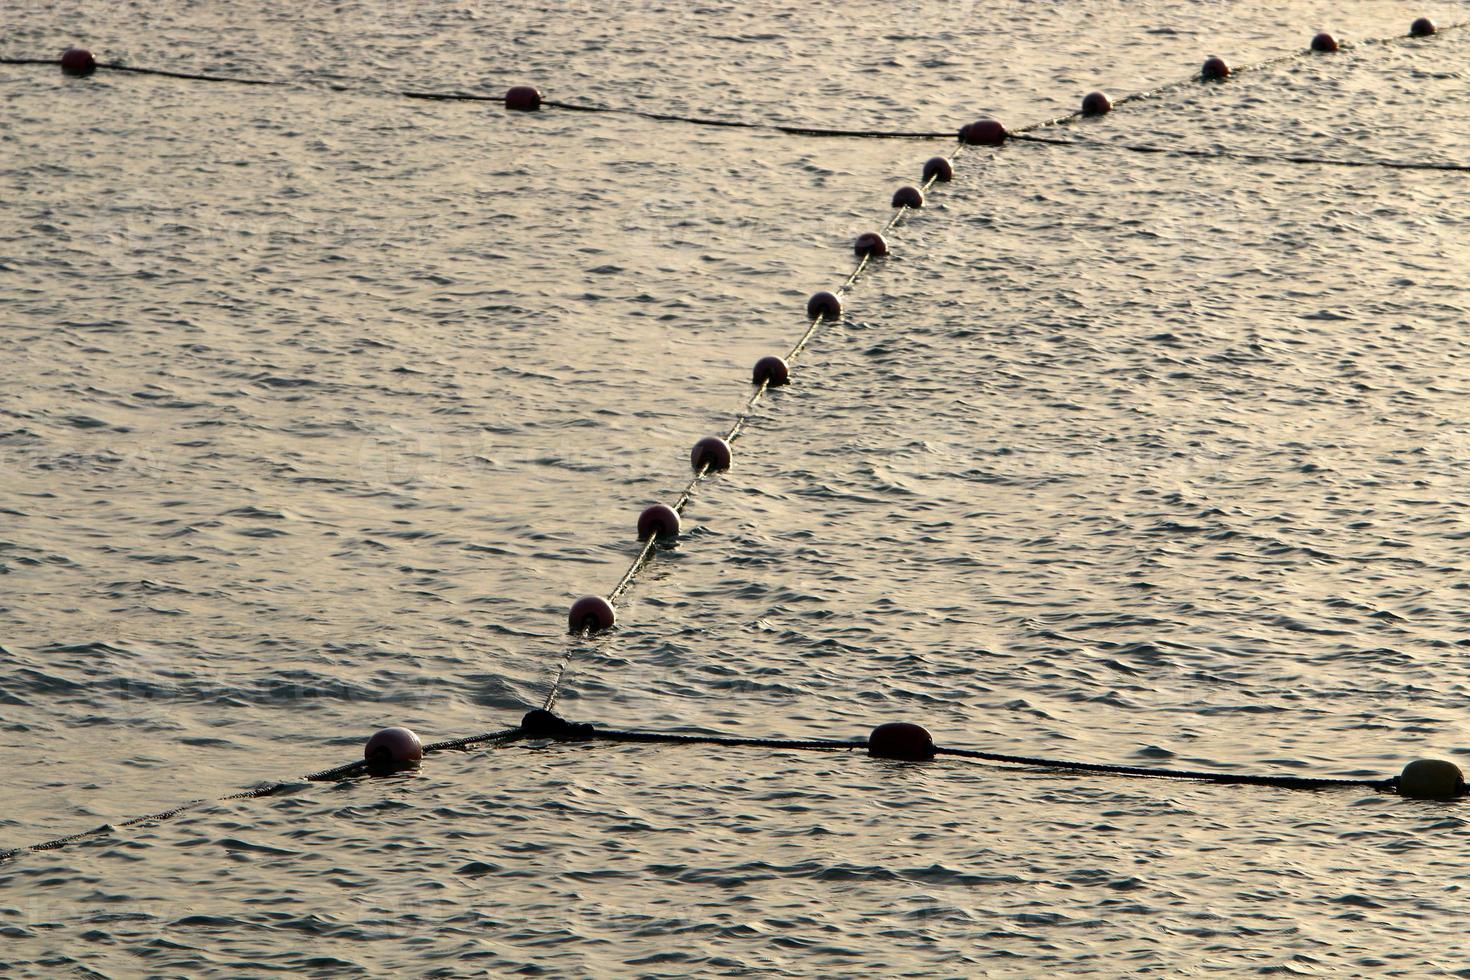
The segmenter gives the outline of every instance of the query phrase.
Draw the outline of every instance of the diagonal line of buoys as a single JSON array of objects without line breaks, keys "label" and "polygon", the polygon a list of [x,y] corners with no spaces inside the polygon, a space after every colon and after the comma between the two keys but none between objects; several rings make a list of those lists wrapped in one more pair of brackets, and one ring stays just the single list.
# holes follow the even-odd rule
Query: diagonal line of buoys
[{"label": "diagonal line of buoys", "polygon": [[[1367,788],[1415,799],[1448,800],[1466,796],[1468,787],[1460,768],[1446,760],[1420,759],[1408,763],[1397,777],[1350,779],[1177,770],[1057,760],[936,746],[925,728],[901,721],[877,726],[866,740],[800,740],[619,730],[569,723],[551,712],[575,647],[569,643],[542,707],[528,712],[518,727],[422,745],[416,734],[401,726],[380,730],[365,744],[364,759],[302,777],[308,783],[396,773],[417,767],[425,755],[528,740],[627,742],[805,751],[866,750],[871,757],[917,763],[942,757],[1103,775],[1188,780],[1294,789]],[[980,120],[960,128],[959,146],[951,157],[936,156],[924,163],[921,185],[900,187],[893,196],[894,214],[879,232],[864,233],[853,244],[858,263],[839,288],[814,294],[807,305],[808,327],[784,358],[771,355],[759,359],[752,372],[753,391],[724,437],[705,437],[691,452],[692,477],[673,505],[656,504],[641,513],[636,530],[643,546],[607,597],[583,596],[569,611],[569,633],[583,637],[611,628],[616,621],[614,603],[625,594],[662,541],[679,534],[682,513],[700,482],[732,465],[732,449],[761,398],[772,388],[789,383],[792,367],[822,325],[842,318],[842,298],[874,260],[888,255],[887,235],[911,211],[924,207],[924,195],[936,184],[954,179],[953,161],[967,145],[1000,147],[1010,137],[1057,146],[1108,148],[1132,152],[1208,156],[1251,161],[1447,170],[1470,169],[1453,165],[1340,161],[1117,144],[1093,144],[1031,134],[1156,96],[1190,82],[1220,82],[1235,73],[1221,58],[1211,56],[1192,79],[1111,101],[1101,93],[1089,93],[1078,112],[1010,132],[995,120]],[[119,828],[163,820],[216,803],[276,795],[301,787],[301,782],[269,783],[213,800],[200,800],[36,844],[0,851],[0,864],[25,853],[50,850],[108,835]],[[290,83],[221,77],[97,63],[89,52],[71,48],[59,59],[0,58],[0,65],[58,65],[69,75],[83,77],[104,69],[203,81],[282,86]],[[805,135],[929,138],[937,134],[875,133],[702,120],[626,110],[649,118],[712,125],[767,129]],[[543,101],[536,90],[521,86],[506,95],[508,109],[535,109],[545,105],[583,111],[615,111]],[[1328,35],[1317,35],[1305,55],[1335,53],[1341,46]],[[487,96],[403,92],[409,98],[496,101]],[[1422,38],[1438,32],[1427,18],[1417,19],[1408,36]],[[1304,56],[1292,54],[1253,66],[1258,68]],[[1393,37],[1362,43],[1387,43]]]}]

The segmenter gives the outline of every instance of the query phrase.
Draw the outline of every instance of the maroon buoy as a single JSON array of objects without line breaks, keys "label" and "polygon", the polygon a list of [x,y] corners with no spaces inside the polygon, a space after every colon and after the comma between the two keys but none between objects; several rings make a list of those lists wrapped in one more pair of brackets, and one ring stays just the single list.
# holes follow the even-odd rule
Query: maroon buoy
[{"label": "maroon buoy", "polygon": [[729,469],[732,462],[732,451],[730,446],[724,439],[717,437],[705,437],[697,442],[691,452],[691,466],[696,472],[707,466],[709,472],[721,472]]},{"label": "maroon buoy", "polygon": [[522,85],[510,88],[505,95],[505,106],[508,110],[519,111],[537,111],[542,105],[542,95],[536,87]]},{"label": "maroon buoy", "polygon": [[998,146],[1003,144],[1007,135],[1004,126],[998,121],[991,119],[982,119],[968,124],[961,128],[959,135],[960,142],[971,145],[977,145]]},{"label": "maroon buoy", "polygon": [[1082,111],[1084,115],[1094,116],[1106,114],[1111,111],[1112,107],[1111,101],[1106,94],[1100,91],[1095,91],[1087,94],[1082,101]]},{"label": "maroon buoy", "polygon": [[899,208],[921,209],[924,205],[924,197],[919,188],[907,185],[896,190],[891,201],[892,207]]},{"label": "maroon buoy", "polygon": [[422,744],[418,736],[407,728],[395,726],[379,730],[370,737],[364,748],[364,758],[374,774],[385,774],[417,767],[423,756]]},{"label": "maroon buoy", "polygon": [[63,53],[60,60],[60,67],[65,74],[76,77],[84,77],[93,74],[96,69],[96,61],[91,52],[85,49],[77,48],[70,48]]},{"label": "maroon buoy", "polygon": [[1337,52],[1339,49],[1339,43],[1330,33],[1322,32],[1313,37],[1310,44],[1311,50],[1321,53],[1326,53]]},{"label": "maroon buoy", "polygon": [[1427,17],[1420,17],[1413,21],[1410,27],[1410,35],[1416,37],[1423,37],[1433,35],[1437,33],[1437,26]]},{"label": "maroon buoy", "polygon": [[925,162],[922,173],[923,179],[926,183],[932,180],[939,182],[949,182],[953,180],[954,173],[951,161],[943,156],[936,156]]},{"label": "maroon buoy", "polygon": [[600,596],[590,595],[577,599],[571,607],[568,618],[569,632],[576,634],[584,631],[594,633],[601,632],[611,628],[616,623],[616,614],[610,603]]},{"label": "maroon buoy", "polygon": [[780,356],[768,355],[759,359],[754,366],[752,374],[752,383],[757,385],[764,384],[774,387],[789,384],[789,368],[786,362]]},{"label": "maroon buoy", "polygon": [[674,509],[664,504],[656,504],[647,508],[640,514],[637,524],[637,536],[640,541],[646,540],[651,534],[664,538],[677,537],[681,528],[680,517]]},{"label": "maroon buoy", "polygon": [[881,234],[876,232],[865,232],[856,239],[854,245],[854,252],[859,257],[882,257],[889,254],[889,248],[887,242]]},{"label": "maroon buoy", "polygon": [[840,299],[833,293],[829,291],[819,291],[810,297],[807,306],[807,314],[809,318],[814,319],[819,316],[829,321],[838,320],[842,315],[843,308]]},{"label": "maroon buoy", "polygon": [[893,722],[880,725],[873,730],[869,737],[868,744],[869,755],[874,757],[910,761],[920,761],[934,758],[935,747],[929,732],[919,725],[903,722]]},{"label": "maroon buoy", "polygon": [[1231,68],[1221,57],[1211,56],[1205,61],[1201,70],[1202,79],[1213,81],[1227,79],[1231,74]]}]

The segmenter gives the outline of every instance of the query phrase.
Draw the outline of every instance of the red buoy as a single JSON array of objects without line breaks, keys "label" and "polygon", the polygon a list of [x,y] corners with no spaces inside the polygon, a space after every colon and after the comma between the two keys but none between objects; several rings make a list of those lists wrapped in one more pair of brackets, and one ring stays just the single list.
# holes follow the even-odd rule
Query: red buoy
[{"label": "red buoy", "polygon": [[835,321],[842,316],[843,308],[840,299],[833,293],[829,291],[819,291],[810,297],[807,306],[807,314],[809,318],[814,319],[820,316],[829,321]]},{"label": "red buoy", "polygon": [[960,142],[971,145],[977,145],[998,146],[1003,144],[1006,138],[1006,130],[1000,122],[990,119],[982,119],[965,125],[959,132],[959,138]]},{"label": "red buoy", "polygon": [[707,467],[709,472],[720,472],[728,470],[732,463],[732,451],[730,446],[724,439],[717,437],[705,437],[697,442],[691,452],[691,465],[695,472]]},{"label": "red buoy", "polygon": [[889,249],[887,242],[879,232],[865,232],[855,240],[854,251],[858,257],[882,257],[888,255]]},{"label": "red buoy", "polygon": [[655,534],[662,538],[677,537],[681,528],[680,517],[674,509],[664,504],[655,504],[645,509],[638,518],[637,527],[638,540],[642,541]]},{"label": "red buoy", "polygon": [[919,189],[910,185],[906,185],[895,191],[891,203],[892,207],[897,208],[921,209],[924,205],[924,196]]},{"label": "red buoy", "polygon": [[1086,95],[1082,102],[1082,114],[1091,116],[1102,115],[1111,111],[1113,105],[1107,95],[1100,91],[1095,91]]},{"label": "red buoy", "polygon": [[1321,53],[1326,53],[1337,52],[1339,49],[1339,43],[1332,35],[1326,32],[1320,32],[1312,38],[1310,46],[1312,50]]},{"label": "red buoy", "polygon": [[505,95],[505,106],[508,110],[519,111],[537,111],[542,105],[542,95],[536,87],[522,85],[510,88]]},{"label": "red buoy", "polygon": [[1228,78],[1231,74],[1231,69],[1224,59],[1212,55],[1205,61],[1201,70],[1201,75],[1204,80],[1216,81]]},{"label": "red buoy", "polygon": [[1416,37],[1426,37],[1437,33],[1437,26],[1427,17],[1420,17],[1413,21],[1410,27],[1409,35]]},{"label": "red buoy", "polygon": [[386,774],[416,767],[423,758],[422,744],[418,736],[407,728],[395,726],[379,730],[370,737],[364,748],[364,758],[374,774]]},{"label": "red buoy", "polygon": [[927,160],[923,167],[922,176],[924,181],[948,182],[952,181],[954,173],[951,161],[943,156],[937,156]]},{"label": "red buoy", "polygon": [[571,607],[568,618],[569,632],[575,634],[583,632],[596,633],[612,628],[616,622],[616,614],[610,603],[600,596],[584,596],[576,601]]},{"label": "red buoy", "polygon": [[772,354],[759,359],[754,366],[752,376],[752,383],[757,385],[766,384],[772,387],[789,384],[789,368],[785,360]]},{"label": "red buoy", "polygon": [[72,48],[65,51],[60,58],[60,67],[65,74],[76,77],[84,77],[93,74],[97,68],[95,59],[91,52],[85,49]]},{"label": "red buoy", "polygon": [[935,746],[929,732],[919,725],[902,722],[893,722],[880,725],[873,730],[869,737],[868,744],[869,755],[874,757],[910,761],[920,761],[934,758]]}]

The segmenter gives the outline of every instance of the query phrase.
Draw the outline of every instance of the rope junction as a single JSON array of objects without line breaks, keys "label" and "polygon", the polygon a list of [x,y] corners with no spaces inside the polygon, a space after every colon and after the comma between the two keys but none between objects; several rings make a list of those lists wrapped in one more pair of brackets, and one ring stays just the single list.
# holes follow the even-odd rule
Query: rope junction
[{"label": "rope junction", "polygon": [[[872,740],[801,740],[608,729],[568,722],[552,713],[576,644],[569,643],[541,708],[529,712],[518,727],[432,743],[421,747],[424,755],[522,741],[593,741],[806,751],[867,751],[871,755],[917,762],[940,756],[1008,765],[1116,776],[1185,780],[1299,790],[1362,788],[1420,798],[1444,799],[1466,795],[1467,787],[1456,766],[1423,760],[1409,764],[1401,776],[1373,779],[1348,779],[1179,770],[1069,761],[934,746],[918,726],[902,726],[922,733],[928,749],[919,754],[895,753],[876,744],[877,729]],[[1072,140],[1034,133],[1076,123],[1085,113],[1076,112],[1003,134],[1008,138],[1053,146],[1261,162],[1468,172],[1470,165],[1382,161],[1354,161]],[[52,850],[107,835],[120,828],[161,821],[220,802],[267,797],[299,789],[306,783],[340,781],[368,775],[385,775],[405,767],[387,767],[377,759],[354,762],[306,775],[300,781],[271,783],[213,800],[203,799],[40,843],[0,851],[0,865],[26,853]],[[569,111],[628,114],[652,120],[716,127],[764,130],[802,136],[880,139],[950,138],[952,133],[846,130],[694,118],[626,109],[538,100],[537,105]],[[797,361],[822,325],[842,318],[840,297],[852,289],[868,267],[875,252],[860,252],[855,268],[833,294],[817,293],[809,307],[809,326],[787,354],[787,362]],[[296,87],[297,83],[179,72],[114,64],[94,64],[96,69],[190,80],[260,86]],[[659,535],[651,533],[607,598],[609,607],[624,595],[656,552]],[[768,378],[759,382],[725,435],[725,444],[739,440],[758,403],[773,382]],[[671,509],[681,515],[701,481],[724,468],[695,455],[694,473]],[[387,93],[416,100],[499,102],[500,96],[402,91]],[[1119,98],[1112,107],[1153,99],[1201,80],[1198,76]],[[1233,72],[1259,70],[1313,55],[1308,51],[1277,57]],[[66,65],[64,59],[0,58],[0,65]],[[881,231],[891,232],[915,206],[895,202],[895,211]],[[1437,770],[1431,787],[1413,773],[1415,766],[1447,766],[1453,773]],[[922,206],[922,195],[943,177],[927,168],[916,206]],[[586,639],[596,630],[592,625],[573,626],[573,639]],[[952,163],[966,148],[963,139],[951,157],[931,160]],[[1364,45],[1402,40],[1397,36],[1358,42]],[[333,92],[354,91],[350,85],[328,85]],[[1440,31],[1464,28],[1468,22],[1448,26]]]}]

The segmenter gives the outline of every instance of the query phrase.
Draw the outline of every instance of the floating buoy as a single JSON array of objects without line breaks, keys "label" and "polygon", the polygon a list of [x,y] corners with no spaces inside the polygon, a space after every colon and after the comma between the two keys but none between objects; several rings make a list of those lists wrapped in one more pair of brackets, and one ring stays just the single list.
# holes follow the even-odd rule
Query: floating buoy
[{"label": "floating buoy", "polygon": [[1102,115],[1111,111],[1113,105],[1107,95],[1099,91],[1095,91],[1086,95],[1082,102],[1082,114],[1091,116]]},{"label": "floating buoy", "polygon": [[691,467],[697,471],[707,466],[709,472],[721,472],[729,469],[732,462],[732,451],[730,446],[724,439],[717,437],[705,437],[697,442],[691,452]]},{"label": "floating buoy", "polygon": [[1339,44],[1335,38],[1330,34],[1326,32],[1321,32],[1314,36],[1311,41],[1311,50],[1321,53],[1326,53],[1337,52],[1339,49]]},{"label": "floating buoy", "polygon": [[418,736],[407,728],[395,726],[379,730],[370,737],[364,748],[364,758],[373,774],[386,774],[417,767],[423,756],[422,744]]},{"label": "floating buoy", "polygon": [[882,234],[875,232],[865,232],[856,239],[854,245],[854,252],[859,257],[882,257],[888,255],[889,251],[888,245]]},{"label": "floating buoy", "polygon": [[891,203],[893,208],[900,208],[921,209],[924,205],[924,196],[919,189],[910,185],[906,185],[895,191]]},{"label": "floating buoy", "polygon": [[1423,37],[1433,35],[1437,33],[1437,26],[1427,17],[1420,17],[1413,21],[1410,27],[1409,34],[1415,37]]},{"label": "floating buoy", "polygon": [[935,747],[929,732],[919,725],[902,722],[880,724],[869,736],[868,745],[869,755],[874,757],[912,761],[919,761],[934,758]]},{"label": "floating buoy", "polygon": [[569,632],[575,634],[583,632],[595,633],[604,631],[613,627],[616,621],[616,614],[610,603],[600,596],[590,595],[578,599],[571,607],[568,618]]},{"label": "floating buoy", "polygon": [[967,124],[959,130],[959,138],[960,142],[971,145],[980,145],[997,146],[1002,145],[1006,138],[1006,130],[1000,122],[990,119],[983,119]]},{"label": "floating buoy", "polygon": [[1211,56],[1205,61],[1201,70],[1201,77],[1205,80],[1222,80],[1228,78],[1231,74],[1231,69],[1224,59],[1216,56]]},{"label": "floating buoy", "polygon": [[84,77],[93,74],[97,68],[95,59],[91,52],[85,49],[77,48],[72,48],[65,51],[60,58],[60,66],[64,74],[76,77]]},{"label": "floating buoy", "polygon": [[1466,791],[1466,784],[1461,770],[1454,763],[1436,759],[1419,759],[1407,764],[1399,777],[1398,790],[1402,796],[1420,799],[1448,799],[1464,795]]},{"label": "floating buoy", "polygon": [[564,732],[568,727],[568,723],[559,716],[548,710],[542,709],[533,709],[524,715],[520,727],[526,732],[536,734],[551,734]]},{"label": "floating buoy", "polygon": [[766,384],[772,387],[786,385],[789,381],[789,368],[786,362],[778,356],[768,355],[759,359],[754,366],[752,374],[752,383],[757,385]]},{"label": "floating buoy", "polygon": [[542,95],[536,87],[522,85],[510,88],[505,94],[505,106],[508,110],[519,111],[537,111],[542,105]]},{"label": "floating buoy", "polygon": [[680,517],[674,509],[664,504],[654,504],[643,511],[638,518],[637,527],[638,541],[646,540],[651,534],[665,538],[678,536],[681,528]]},{"label": "floating buoy", "polygon": [[811,319],[821,316],[830,322],[839,319],[842,315],[843,308],[840,300],[834,293],[827,291],[820,291],[810,297],[807,306],[807,315]]},{"label": "floating buoy", "polygon": [[954,175],[953,167],[950,160],[942,156],[937,156],[927,160],[923,167],[922,176],[924,181],[951,182]]}]

